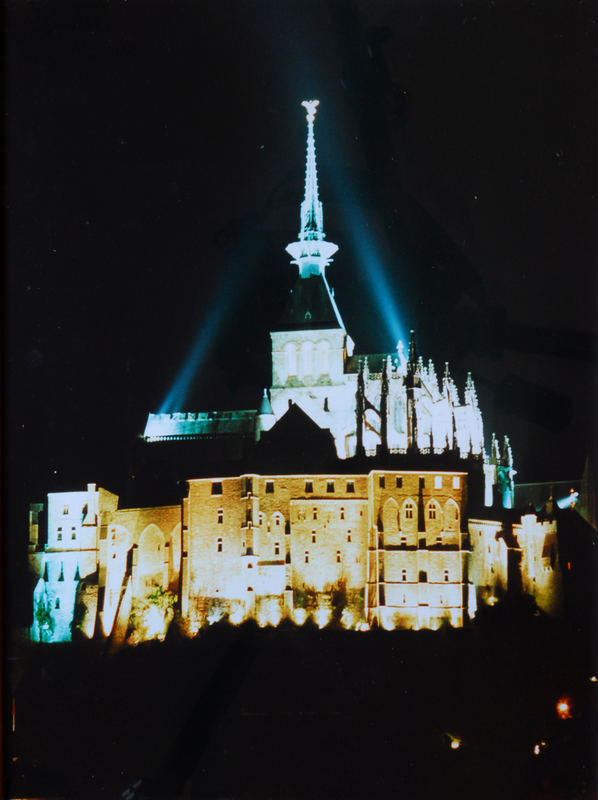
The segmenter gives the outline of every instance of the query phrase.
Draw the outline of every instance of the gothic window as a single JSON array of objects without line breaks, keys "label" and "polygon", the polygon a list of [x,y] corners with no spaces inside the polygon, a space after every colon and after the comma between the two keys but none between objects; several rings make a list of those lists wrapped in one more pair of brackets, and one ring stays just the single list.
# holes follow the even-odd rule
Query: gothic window
[{"label": "gothic window", "polygon": [[354,493],[355,491],[354,482],[352,481],[347,481],[346,490],[347,493]]},{"label": "gothic window", "polygon": [[266,493],[274,493],[274,482],[272,481],[266,481],[265,489]]},{"label": "gothic window", "polygon": [[336,561],[337,563],[341,563],[341,551],[337,550],[336,553]]},{"label": "gothic window", "polygon": [[222,495],[222,482],[212,482],[211,487],[211,494],[214,495]]},{"label": "gothic window", "polygon": [[223,524],[223,509],[221,508],[219,508],[217,512],[217,523],[219,524]]},{"label": "gothic window", "polygon": [[326,486],[327,493],[333,493],[335,490],[334,481],[327,481],[327,488]]},{"label": "gothic window", "polygon": [[428,518],[431,520],[436,520],[437,516],[437,508],[436,506],[433,502],[428,508]]},{"label": "gothic window", "polygon": [[340,510],[340,519],[343,520],[345,519],[345,511],[344,507],[341,507]]},{"label": "gothic window", "polygon": [[305,551],[305,563],[309,563],[309,552],[307,551]]},{"label": "gothic window", "polygon": [[413,503],[409,501],[409,502],[406,503],[404,508],[405,512],[405,518],[408,519],[413,519],[414,511],[414,507]]},{"label": "gothic window", "polygon": [[399,433],[404,433],[404,409],[403,402],[401,398],[397,398],[394,404],[394,424],[395,430]]},{"label": "gothic window", "polygon": [[217,552],[222,552],[223,548],[223,541],[221,537],[220,536],[217,540]]}]

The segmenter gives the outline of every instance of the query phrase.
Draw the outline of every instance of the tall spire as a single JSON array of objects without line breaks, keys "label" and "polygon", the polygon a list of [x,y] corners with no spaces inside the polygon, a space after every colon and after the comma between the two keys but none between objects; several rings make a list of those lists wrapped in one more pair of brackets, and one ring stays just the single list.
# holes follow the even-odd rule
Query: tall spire
[{"label": "tall spire", "polygon": [[312,275],[324,275],[326,267],[339,247],[331,242],[326,242],[323,230],[323,213],[322,204],[319,200],[315,150],[314,123],[317,108],[319,100],[306,100],[301,103],[307,113],[307,145],[305,187],[304,197],[300,210],[301,229],[298,235],[298,241],[289,244],[285,249],[293,258],[292,263],[298,265],[300,277],[308,277]]}]

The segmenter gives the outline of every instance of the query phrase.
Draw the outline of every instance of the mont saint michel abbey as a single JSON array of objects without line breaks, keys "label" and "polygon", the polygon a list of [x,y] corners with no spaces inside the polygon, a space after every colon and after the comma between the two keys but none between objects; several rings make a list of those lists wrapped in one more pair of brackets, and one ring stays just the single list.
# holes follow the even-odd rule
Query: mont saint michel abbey
[{"label": "mont saint michel abbey", "polygon": [[[124,508],[117,495],[90,482],[84,490],[49,494],[46,502],[30,506],[29,560],[36,579],[31,637],[35,641],[66,641],[75,636],[106,636],[121,642],[163,637],[172,619],[190,636],[226,614],[233,624],[253,618],[261,625],[275,625],[288,616],[300,625],[310,616],[321,627],[333,619],[348,628],[437,628],[446,623],[458,627],[474,617],[481,603],[495,604],[507,593],[531,594],[540,610],[559,613],[561,581],[552,497],[541,510],[514,510],[513,459],[508,439],[487,438],[472,376],[459,388],[452,379],[448,364],[439,370],[418,354],[414,333],[392,353],[358,354],[325,273],[339,247],[325,239],[322,206],[318,194],[314,129],[318,100],[303,102],[307,115],[307,159],[300,234],[286,249],[299,273],[279,323],[272,332],[272,382],[256,409],[149,414],[141,443],[145,463],[178,465],[182,496],[174,504]],[[165,469],[163,480],[175,473]]]}]

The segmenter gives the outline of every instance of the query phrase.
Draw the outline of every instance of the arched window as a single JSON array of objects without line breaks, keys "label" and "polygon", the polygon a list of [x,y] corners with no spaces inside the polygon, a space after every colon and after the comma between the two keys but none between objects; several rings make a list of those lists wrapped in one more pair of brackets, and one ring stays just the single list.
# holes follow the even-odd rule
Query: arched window
[{"label": "arched window", "polygon": [[284,347],[286,363],[286,372],[288,377],[297,377],[297,349],[295,343],[289,342]]},{"label": "arched window", "polygon": [[322,341],[318,343],[319,367],[319,373],[326,376],[329,372],[329,357],[330,345],[327,341]]},{"label": "arched window", "polygon": [[437,518],[437,507],[435,503],[431,503],[428,508],[428,519],[432,520],[436,520]]},{"label": "arched window", "polygon": [[301,348],[302,370],[304,376],[313,376],[313,342],[304,342]]},{"label": "arched window", "polygon": [[414,513],[415,508],[413,503],[411,501],[407,501],[404,507],[405,519],[413,519]]}]

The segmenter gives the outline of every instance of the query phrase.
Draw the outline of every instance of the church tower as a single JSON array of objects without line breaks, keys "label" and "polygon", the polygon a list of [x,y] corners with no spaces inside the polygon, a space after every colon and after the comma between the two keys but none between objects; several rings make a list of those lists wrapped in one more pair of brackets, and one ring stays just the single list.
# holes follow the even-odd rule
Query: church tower
[{"label": "church tower", "polygon": [[338,454],[345,458],[349,453],[343,443],[346,436],[353,432],[355,426],[354,415],[347,400],[347,377],[345,373],[346,356],[352,354],[354,344],[348,335],[326,276],[326,269],[338,249],[337,245],[326,240],[323,228],[323,209],[318,193],[314,128],[318,100],[307,100],[302,103],[307,113],[307,148],[304,198],[300,208],[301,227],[297,240],[285,247],[298,269],[298,276],[276,330],[271,332],[272,348],[272,377],[271,400],[274,415],[278,420],[293,403],[299,405],[320,427],[330,429],[336,437]]}]

